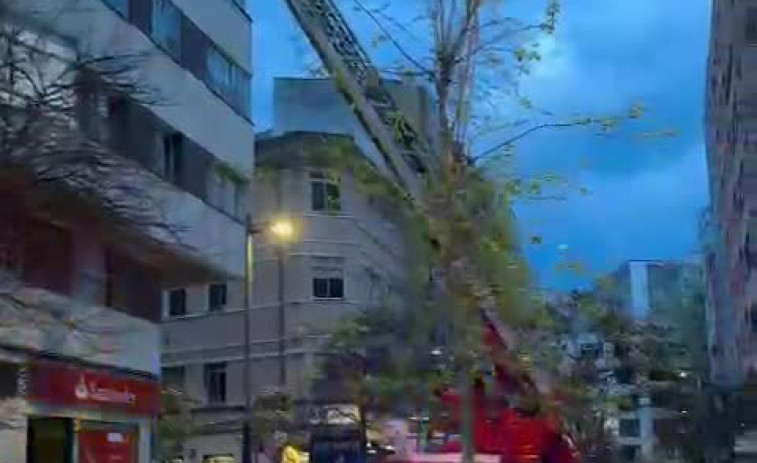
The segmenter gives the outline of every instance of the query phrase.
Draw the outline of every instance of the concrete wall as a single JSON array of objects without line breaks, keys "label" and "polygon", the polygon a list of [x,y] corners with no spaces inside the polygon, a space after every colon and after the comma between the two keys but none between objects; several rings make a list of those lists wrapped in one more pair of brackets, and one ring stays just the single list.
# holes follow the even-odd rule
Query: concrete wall
[{"label": "concrete wall", "polygon": [[156,201],[166,222],[175,225],[172,234],[163,229],[155,229],[153,235],[165,242],[182,247],[182,252],[186,252],[204,261],[215,269],[218,273],[233,277],[240,278],[244,271],[244,250],[245,236],[244,225],[212,207],[193,195],[166,184],[154,189]]},{"label": "concrete wall", "polygon": [[[115,310],[98,306],[77,303],[70,299],[58,296],[43,290],[23,289],[16,294],[28,306],[19,308],[0,304],[0,338],[3,345],[53,353],[82,359],[90,362],[158,374],[160,370],[159,353],[159,327],[151,322],[132,317]],[[44,309],[34,309],[37,305]]]}]

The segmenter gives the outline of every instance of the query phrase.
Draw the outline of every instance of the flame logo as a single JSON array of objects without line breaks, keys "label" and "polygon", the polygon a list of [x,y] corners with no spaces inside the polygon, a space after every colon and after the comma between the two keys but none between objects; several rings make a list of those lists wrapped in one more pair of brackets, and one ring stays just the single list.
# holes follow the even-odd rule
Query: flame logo
[{"label": "flame logo", "polygon": [[76,387],[74,392],[77,399],[82,400],[87,400],[89,396],[89,391],[86,384],[84,376],[83,375],[79,377],[79,381]]}]

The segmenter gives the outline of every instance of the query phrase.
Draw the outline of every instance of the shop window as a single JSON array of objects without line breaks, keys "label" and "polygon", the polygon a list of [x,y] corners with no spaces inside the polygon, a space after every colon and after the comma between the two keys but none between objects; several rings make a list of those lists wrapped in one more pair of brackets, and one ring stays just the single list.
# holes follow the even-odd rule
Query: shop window
[{"label": "shop window", "polygon": [[218,284],[210,284],[208,292],[208,307],[209,311],[214,312],[221,311],[225,308],[227,304],[228,290],[227,284],[223,283]]},{"label": "shop window", "polygon": [[227,366],[225,362],[205,364],[205,382],[207,398],[207,402],[211,404],[221,404],[226,402],[226,394]]},{"label": "shop window", "polygon": [[73,428],[71,420],[59,418],[30,418],[28,423],[27,438],[27,456],[26,461],[29,463],[47,463],[56,462],[67,463],[71,461],[71,457],[73,444]]},{"label": "shop window", "polygon": [[311,196],[311,207],[313,211],[336,212],[341,211],[341,194],[339,180],[331,176],[329,176],[322,172],[313,172],[310,174]]},{"label": "shop window", "polygon": [[167,0],[152,0],[152,11],[151,34],[154,40],[171,55],[178,59],[181,55],[181,14],[171,1]]},{"label": "shop window", "polygon": [[183,316],[187,314],[187,294],[185,289],[176,289],[169,291],[168,299],[168,315],[171,317],[176,317]]}]

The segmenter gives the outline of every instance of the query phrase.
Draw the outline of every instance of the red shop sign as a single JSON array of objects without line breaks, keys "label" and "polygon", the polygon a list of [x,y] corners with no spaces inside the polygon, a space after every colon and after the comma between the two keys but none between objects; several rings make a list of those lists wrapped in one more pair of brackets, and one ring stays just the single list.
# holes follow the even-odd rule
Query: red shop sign
[{"label": "red shop sign", "polygon": [[28,369],[25,381],[26,395],[28,399],[57,405],[72,406],[84,406],[102,409],[119,411],[142,415],[158,415],[160,408],[160,396],[158,384],[148,380],[125,378],[101,372],[53,362],[40,362],[32,364]]},{"label": "red shop sign", "polygon": [[137,463],[137,452],[136,437],[135,433],[131,432],[100,430],[87,430],[85,429],[78,432],[79,448],[79,463]]}]

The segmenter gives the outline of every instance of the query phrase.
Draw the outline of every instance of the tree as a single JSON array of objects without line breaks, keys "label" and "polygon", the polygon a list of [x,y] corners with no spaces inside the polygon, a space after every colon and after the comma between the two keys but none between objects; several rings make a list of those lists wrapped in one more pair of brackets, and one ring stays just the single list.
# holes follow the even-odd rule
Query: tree
[{"label": "tree", "polygon": [[[514,368],[529,369],[522,360],[529,355],[530,345],[544,342],[543,318],[534,304],[531,283],[520,252],[511,209],[512,197],[540,198],[548,195],[548,179],[522,179],[505,162],[512,158],[516,145],[530,134],[550,128],[585,127],[604,135],[624,120],[640,118],[642,108],[634,107],[625,114],[609,117],[561,117],[538,109],[518,91],[518,79],[529,71],[529,65],[541,58],[536,43],[541,35],[554,33],[560,4],[546,0],[543,18],[532,23],[503,14],[507,7],[497,0],[431,0],[417,4],[418,15],[408,23],[392,13],[400,7],[407,18],[406,2],[386,2],[376,7],[360,0],[351,2],[380,31],[375,42],[392,50],[399,59],[385,69],[368,69],[363,85],[368,94],[389,74],[426,83],[433,89],[434,113],[438,118],[430,131],[430,141],[423,138],[403,113],[393,114],[389,122],[399,140],[411,139],[430,148],[421,160],[426,169],[422,193],[408,204],[418,235],[424,238],[419,258],[426,259],[420,267],[430,268],[433,282],[425,303],[417,306],[445,328],[454,381],[467,398],[474,368],[490,354],[482,347],[482,312],[494,314],[520,336],[509,340],[508,352],[500,352]],[[470,413],[463,423],[466,461],[472,461]],[[338,73],[332,76],[339,86],[350,77]],[[518,117],[531,110],[533,118]]]}]

